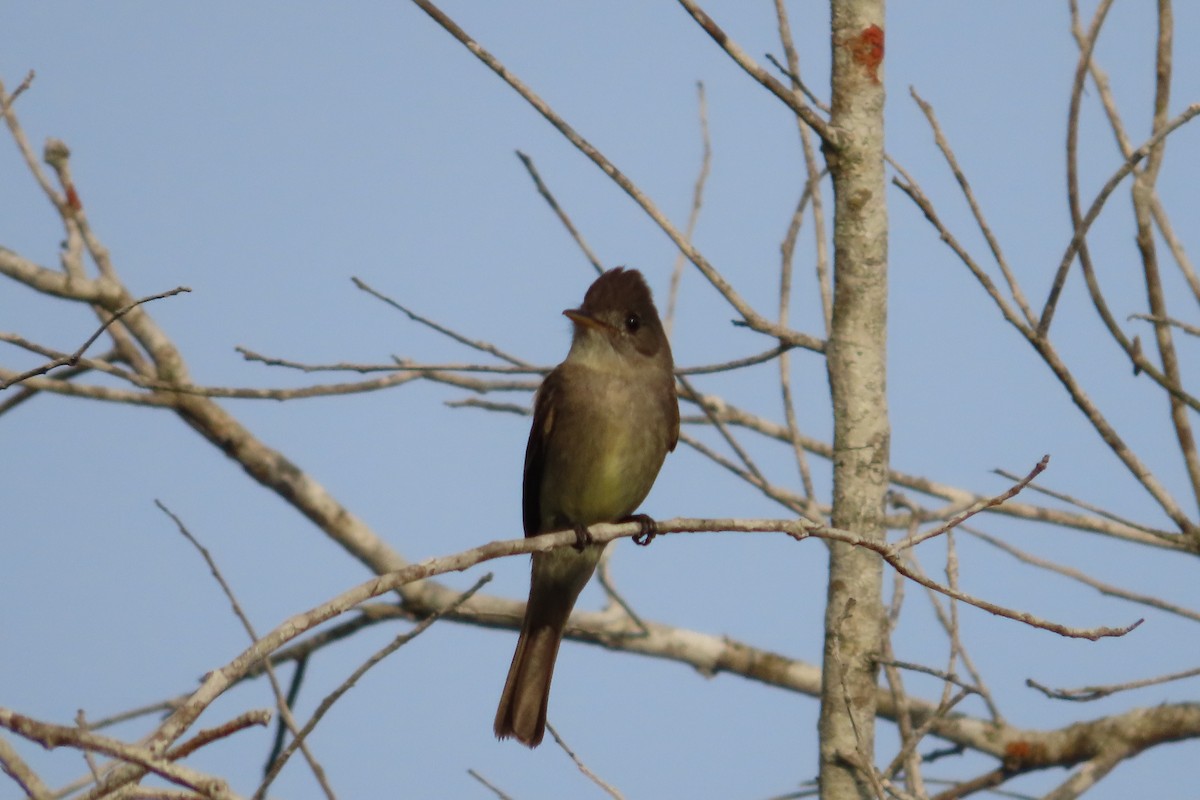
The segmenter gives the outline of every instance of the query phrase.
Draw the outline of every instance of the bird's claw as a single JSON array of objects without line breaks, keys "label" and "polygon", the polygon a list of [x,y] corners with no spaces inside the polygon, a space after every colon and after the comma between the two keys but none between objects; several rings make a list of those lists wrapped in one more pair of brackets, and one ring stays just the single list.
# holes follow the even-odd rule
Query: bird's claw
[{"label": "bird's claw", "polygon": [[632,537],[635,544],[642,546],[648,546],[657,534],[657,524],[652,518],[644,514],[639,514],[631,516],[627,521],[637,522],[642,529]]},{"label": "bird's claw", "polygon": [[576,535],[576,541],[572,546],[576,551],[581,552],[589,545],[593,543],[593,538],[586,526],[581,525],[577,525],[573,527]]}]

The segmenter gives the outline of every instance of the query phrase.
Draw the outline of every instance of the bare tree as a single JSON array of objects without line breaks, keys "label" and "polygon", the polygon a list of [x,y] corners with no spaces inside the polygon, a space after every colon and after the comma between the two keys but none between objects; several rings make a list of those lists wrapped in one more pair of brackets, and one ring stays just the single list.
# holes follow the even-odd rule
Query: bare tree
[{"label": "bare tree", "polygon": [[[1170,2],[1158,2],[1153,114],[1145,141],[1132,139],[1094,52],[1112,1],[1102,0],[1089,21],[1072,2],[1071,27],[1079,51],[1068,115],[1067,202],[1072,228],[1045,301],[1037,305],[995,232],[930,103],[912,91],[970,211],[987,255],[972,249],[939,209],[953,198],[930,198],[904,164],[889,160],[883,135],[885,20],[882,0],[831,0],[829,103],[804,81],[785,4],[775,0],[781,56],[765,67],[693,0],[679,0],[694,24],[749,76],[747,91],[767,92],[793,115],[805,167],[780,253],[778,309],[760,310],[739,293],[731,272],[710,260],[693,241],[712,150],[706,146],[687,230],[679,230],[646,192],[470,33],[428,0],[413,2],[500,78],[634,201],[681,253],[666,308],[674,309],[684,259],[704,278],[743,327],[764,339],[758,355],[678,370],[685,426],[681,441],[779,506],[780,519],[660,519],[658,532],[770,532],[824,542],[830,557],[820,667],[740,641],[648,619],[618,595],[602,564],[600,577],[613,602],[602,612],[575,611],[568,637],[625,653],[648,655],[713,674],[725,672],[819,700],[819,779],[787,797],[957,799],[1058,767],[1070,770],[1044,797],[1060,800],[1081,796],[1119,765],[1163,744],[1200,738],[1200,703],[1181,700],[1121,707],[1105,715],[1041,730],[1008,721],[965,643],[962,607],[975,607],[1048,636],[1093,640],[1126,635],[1141,622],[1079,628],[968,590],[959,581],[958,542],[966,536],[1055,576],[1139,606],[1139,613],[1200,622],[1200,611],[1102,580],[1084,570],[1019,548],[982,525],[1012,519],[1116,542],[1134,560],[1149,552],[1180,558],[1200,553],[1200,462],[1191,425],[1200,406],[1186,383],[1180,338],[1197,336],[1197,326],[1169,300],[1200,301],[1200,283],[1157,187],[1170,136],[1200,112],[1195,103],[1173,115],[1170,100],[1174,24]],[[574,544],[573,531],[488,542],[468,550],[413,563],[283,452],[268,445],[219,403],[222,398],[285,400],[373,392],[424,381],[467,395],[458,405],[526,415],[526,406],[493,401],[490,392],[533,390],[542,367],[408,308],[379,288],[356,278],[356,286],[416,322],[478,353],[478,363],[392,362],[313,364],[242,350],[244,358],[282,370],[355,375],[349,380],[283,389],[209,386],[195,381],[186,357],[153,317],[184,286],[141,297],[126,284],[80,198],[67,145],[51,138],[37,156],[16,111],[35,96],[32,74],[11,91],[0,85],[0,110],[24,162],[63,227],[61,263],[54,267],[0,246],[0,275],[45,297],[66,300],[95,317],[93,332],[67,353],[15,332],[0,332],[0,341],[39,357],[32,368],[0,367],[0,414],[12,419],[23,405],[47,393],[168,410],[296,511],[375,576],[263,633],[249,622],[219,568],[179,516],[160,506],[206,559],[243,622],[250,645],[231,661],[210,663],[199,688],[107,720],[48,721],[0,707],[0,726],[16,738],[104,757],[76,784],[53,791],[6,737],[0,737],[0,765],[28,797],[101,797],[135,789],[146,797],[239,797],[225,780],[184,763],[197,749],[269,721],[266,710],[250,710],[200,731],[197,719],[234,685],[266,676],[283,723],[255,797],[263,797],[292,754],[299,750],[326,797],[336,794],[306,736],[361,675],[436,621],[508,629],[520,626],[521,603],[479,591],[486,577],[464,593],[434,578],[493,559]],[[887,392],[888,174],[1059,384],[1085,421],[1155,508],[1145,519],[1132,519],[1043,483],[1046,458],[1005,476],[1009,488],[995,496],[893,468]],[[1099,320],[1137,378],[1136,391],[1158,404],[1178,446],[1179,473],[1163,477],[1088,390],[1054,339],[1054,318],[1077,269]],[[1102,214],[1128,186],[1145,302],[1135,319],[1122,320],[1105,291],[1089,240]],[[418,623],[367,659],[303,721],[292,713],[305,666],[328,648],[376,624],[394,619]],[[764,417],[697,388],[698,376],[733,372],[776,360],[783,421]],[[800,429],[789,360],[794,351],[822,356],[828,371],[832,441],[822,441]],[[1094,198],[1083,194],[1077,146],[1089,86],[1107,118],[1121,155]],[[908,595],[920,591],[944,636],[942,664],[907,661],[899,625]],[[1200,667],[1158,675],[1148,657],[1133,680],[1064,689],[1029,683],[1050,698],[1078,703],[1197,676]],[[809,287],[820,311],[798,326],[790,319],[797,241],[805,223],[814,229]],[[520,155],[538,190],[596,269],[605,267],[529,156]],[[752,454],[766,443],[793,455],[798,480],[763,469]],[[115,723],[165,714],[129,740],[101,733]],[[962,752],[980,756],[988,765],[974,774],[941,766]],[[593,526],[599,542],[637,534],[637,524]],[[815,460],[828,464],[832,495],[822,498],[813,475]],[[581,769],[612,796],[621,794],[594,772],[554,733]],[[889,753],[875,736],[880,720],[899,735]],[[292,687],[282,685],[274,668],[295,664]],[[918,694],[905,676],[924,676],[935,689]],[[144,787],[148,775],[170,783],[171,791]],[[958,708],[966,698],[978,699],[981,714]],[[1152,347],[1130,330],[1153,331]]]}]

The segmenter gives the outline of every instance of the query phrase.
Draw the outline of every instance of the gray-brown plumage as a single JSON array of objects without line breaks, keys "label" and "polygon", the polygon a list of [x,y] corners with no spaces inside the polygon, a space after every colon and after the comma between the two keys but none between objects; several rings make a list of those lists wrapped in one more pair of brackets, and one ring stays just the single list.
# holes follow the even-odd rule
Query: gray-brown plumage
[{"label": "gray-brown plumage", "polygon": [[[638,271],[616,268],[601,275],[587,291],[581,308],[562,312],[574,322],[574,334],[568,358],[548,375],[535,397],[533,422],[526,452],[523,489],[523,522],[526,536],[626,519],[632,515],[651,488],[666,455],[678,443],[679,415],[670,348],[646,283]],[[565,627],[575,601],[593,573],[605,545],[585,544],[580,549],[564,548],[533,555],[530,594],[519,639],[495,718],[494,731],[499,738],[512,737],[533,748],[543,740],[553,668]]]}]

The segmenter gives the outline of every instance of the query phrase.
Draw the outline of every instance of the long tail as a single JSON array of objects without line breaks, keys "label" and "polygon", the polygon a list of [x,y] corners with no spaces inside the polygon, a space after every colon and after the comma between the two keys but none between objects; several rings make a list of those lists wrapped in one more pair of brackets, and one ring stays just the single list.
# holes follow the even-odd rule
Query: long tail
[{"label": "long tail", "polygon": [[531,595],[518,642],[495,718],[494,732],[500,739],[512,737],[529,747],[535,747],[542,741],[546,723],[549,694],[556,658],[574,598],[550,595],[534,591]]},{"label": "long tail", "polygon": [[591,577],[604,546],[592,544],[582,552],[566,549],[533,554],[530,594],[521,631],[494,722],[494,733],[501,739],[511,737],[532,748],[542,741],[545,729],[549,694],[556,659],[568,618],[583,587]]}]

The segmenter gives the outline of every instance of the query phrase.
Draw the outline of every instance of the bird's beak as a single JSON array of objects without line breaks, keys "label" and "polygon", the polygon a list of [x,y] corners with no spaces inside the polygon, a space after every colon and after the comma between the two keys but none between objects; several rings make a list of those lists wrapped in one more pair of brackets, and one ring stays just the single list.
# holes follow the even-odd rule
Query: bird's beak
[{"label": "bird's beak", "polygon": [[568,309],[561,312],[577,325],[603,332],[611,332],[611,328],[608,324],[580,309]]}]

